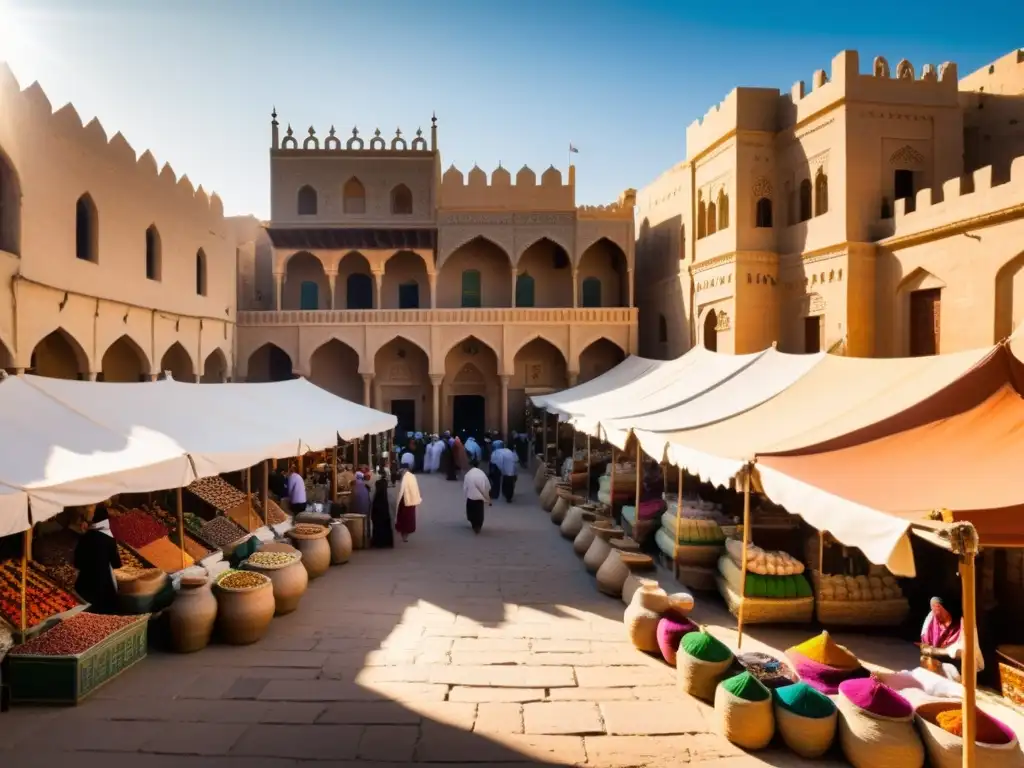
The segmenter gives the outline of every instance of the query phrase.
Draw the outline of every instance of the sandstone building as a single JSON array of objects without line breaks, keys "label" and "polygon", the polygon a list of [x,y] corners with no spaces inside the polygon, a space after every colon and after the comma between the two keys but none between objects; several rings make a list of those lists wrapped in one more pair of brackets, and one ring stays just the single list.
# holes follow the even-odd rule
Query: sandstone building
[{"label": "sandstone building", "polygon": [[301,374],[336,394],[398,415],[401,428],[424,430],[457,429],[522,429],[527,395],[558,389],[601,373],[636,349],[636,311],[633,300],[634,190],[626,190],[617,202],[603,207],[576,206],[573,167],[567,180],[552,166],[539,176],[525,166],[514,174],[501,166],[488,175],[476,166],[465,175],[453,166],[442,172],[436,119],[414,133],[338,135],[334,127],[321,136],[311,127],[301,137],[279,123],[275,111],[271,125],[271,219],[265,227],[252,220],[239,229],[243,245],[239,273],[236,375],[254,382]]},{"label": "sandstone building", "polygon": [[959,81],[956,64],[925,65],[919,73],[904,59],[893,68],[880,56],[863,72],[857,52],[843,51],[832,60],[831,72],[815,71],[810,90],[800,81],[786,95],[769,88],[738,88],[686,130],[686,158],[637,194],[637,279],[642,354],[673,358],[697,343],[723,352],[750,353],[774,343],[788,352],[840,351],[857,356],[922,355],[987,345],[1008,335],[1024,318],[1024,51],[1015,51]]}]

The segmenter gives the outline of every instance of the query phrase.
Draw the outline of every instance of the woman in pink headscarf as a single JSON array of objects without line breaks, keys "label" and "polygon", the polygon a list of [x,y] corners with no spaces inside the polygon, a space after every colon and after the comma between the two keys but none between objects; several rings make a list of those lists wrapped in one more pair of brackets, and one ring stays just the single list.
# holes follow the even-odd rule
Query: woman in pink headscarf
[{"label": "woman in pink headscarf", "polygon": [[[954,618],[940,597],[933,597],[930,602],[930,610],[922,626],[921,641],[922,665],[956,682],[961,682],[960,668],[964,642],[962,618]],[[982,671],[984,667],[976,632],[975,645],[976,671]]]}]

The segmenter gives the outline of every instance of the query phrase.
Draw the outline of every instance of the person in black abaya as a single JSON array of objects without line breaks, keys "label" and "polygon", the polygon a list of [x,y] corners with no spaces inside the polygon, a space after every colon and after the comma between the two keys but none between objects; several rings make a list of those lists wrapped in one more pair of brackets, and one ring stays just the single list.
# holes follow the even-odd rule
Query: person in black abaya
[{"label": "person in black abaya", "polygon": [[88,527],[77,543],[74,556],[74,566],[79,572],[74,589],[80,597],[90,604],[89,610],[94,613],[111,614],[116,612],[118,605],[117,590],[112,569],[121,568],[122,564],[115,540],[105,529],[109,528],[106,506],[89,505],[85,510],[85,523]]},{"label": "person in black abaya", "polygon": [[394,541],[390,502],[388,496],[388,480],[385,468],[382,464],[378,471],[378,479],[375,484],[375,490],[370,512],[371,526],[371,547],[376,548],[394,548]]}]

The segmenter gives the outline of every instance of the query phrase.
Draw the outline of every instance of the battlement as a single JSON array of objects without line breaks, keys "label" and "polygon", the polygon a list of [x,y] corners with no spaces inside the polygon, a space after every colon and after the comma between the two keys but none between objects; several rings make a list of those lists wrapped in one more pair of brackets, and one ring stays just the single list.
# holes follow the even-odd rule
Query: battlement
[{"label": "battlement", "polygon": [[606,205],[589,205],[577,206],[577,216],[582,219],[611,220],[633,220],[636,205],[637,191],[630,187],[621,193],[616,202]]},{"label": "battlement", "polygon": [[295,136],[292,126],[288,123],[283,139],[281,135],[276,108],[272,111],[271,132],[271,152],[295,152],[346,153],[350,154],[363,153],[396,153],[415,154],[435,152],[437,148],[437,116],[432,114],[429,147],[421,128],[417,128],[414,139],[407,140],[400,128],[396,128],[394,136],[386,140],[379,128],[375,129],[373,136],[367,140],[361,136],[358,127],[354,126],[349,137],[345,140],[337,136],[337,132],[333,124],[323,141],[319,138],[313,125],[309,127],[306,136],[300,138]]},{"label": "battlement", "polygon": [[1018,49],[1007,54],[987,65],[964,77],[958,85],[961,92],[975,92],[995,95],[1020,96],[1022,87],[1024,87],[1024,49]]},{"label": "battlement", "polygon": [[30,126],[30,132],[48,131],[80,146],[86,152],[102,160],[115,172],[128,172],[149,177],[153,185],[162,187],[169,193],[191,202],[204,213],[222,219],[224,215],[223,202],[216,193],[207,193],[202,186],[194,187],[187,174],[179,178],[168,162],[159,169],[152,153],[148,149],[139,156],[119,131],[109,138],[97,116],[84,124],[73,104],[69,103],[55,111],[40,84],[36,81],[23,90],[6,62],[0,61],[0,113],[7,117],[25,114],[24,123]]},{"label": "battlement", "polygon": [[570,210],[575,208],[574,188],[571,176],[568,184],[563,183],[562,172],[552,165],[540,175],[539,184],[536,172],[525,165],[516,173],[514,183],[510,172],[500,164],[488,178],[487,173],[476,165],[465,175],[453,164],[443,174],[440,187],[442,208],[455,208],[529,210],[533,209]]},{"label": "battlement", "polygon": [[993,184],[993,167],[986,166],[969,175],[948,180],[941,186],[941,199],[936,200],[931,188],[920,190],[916,195],[912,211],[907,211],[906,200],[896,200],[894,210],[892,237],[898,238],[916,234],[944,225],[981,218],[1009,208],[1024,205],[1024,156],[1016,158],[1011,164],[1009,181],[1002,184]]},{"label": "battlement", "polygon": [[774,132],[777,128],[777,118],[776,114],[779,94],[778,89],[739,87],[732,90],[721,103],[712,107],[703,117],[690,124],[686,131],[687,158],[695,157],[735,130],[760,131]]}]

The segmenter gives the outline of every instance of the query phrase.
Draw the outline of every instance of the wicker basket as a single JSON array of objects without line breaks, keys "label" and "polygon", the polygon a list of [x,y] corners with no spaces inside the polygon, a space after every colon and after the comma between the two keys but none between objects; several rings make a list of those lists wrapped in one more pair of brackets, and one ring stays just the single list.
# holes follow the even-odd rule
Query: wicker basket
[{"label": "wicker basket", "polygon": [[743,620],[745,624],[752,623],[811,623],[815,606],[813,597],[773,599],[747,597],[743,598],[719,575],[716,579],[719,591],[732,614],[738,617],[740,603],[743,602]]},{"label": "wicker basket", "polygon": [[774,735],[775,723],[771,696],[759,701],[747,701],[733,695],[719,683],[714,692],[714,703],[716,730],[730,742],[746,750],[759,750],[765,748],[771,741]]},{"label": "wicker basket", "polygon": [[871,715],[853,704],[843,695],[837,696],[839,740],[845,757],[854,768],[923,768],[925,757],[924,747],[913,725],[913,718],[887,718]]},{"label": "wicker basket", "polygon": [[[961,708],[961,702],[948,701],[924,703],[916,708],[915,718],[932,768],[960,768],[963,763],[963,739],[941,728],[935,721],[936,715],[948,710]],[[1014,735],[1008,743],[996,745],[975,741],[976,764],[984,768],[1021,768],[1024,764],[1024,754],[1017,739]],[[1012,736],[1012,731],[1006,727],[1007,734]]]},{"label": "wicker basket", "polygon": [[557,490],[559,482],[557,477],[550,477],[547,481],[540,495],[540,506],[544,511],[549,512],[552,510],[557,499]]},{"label": "wicker basket", "polygon": [[822,625],[843,626],[899,626],[903,624],[909,612],[909,602],[904,598],[885,600],[857,601],[824,601],[819,598],[816,602],[816,618]]},{"label": "wicker basket", "polygon": [[677,579],[691,591],[713,592],[717,590],[717,573],[715,569],[706,567],[680,565],[676,567]]},{"label": "wicker basket", "polygon": [[676,655],[677,687],[684,692],[699,699],[707,701],[713,701],[716,695],[716,689],[719,683],[726,675],[730,669],[735,658],[731,656],[723,662],[706,662],[695,658],[680,647]]},{"label": "wicker basket", "polygon": [[1018,706],[1024,706],[1024,646],[1018,645],[999,645],[996,650],[998,661],[999,677],[1002,696]]},{"label": "wicker basket", "polygon": [[824,718],[810,718],[798,715],[775,704],[774,711],[778,729],[785,744],[799,756],[810,759],[821,757],[830,749],[835,739],[838,717],[836,710]]}]

